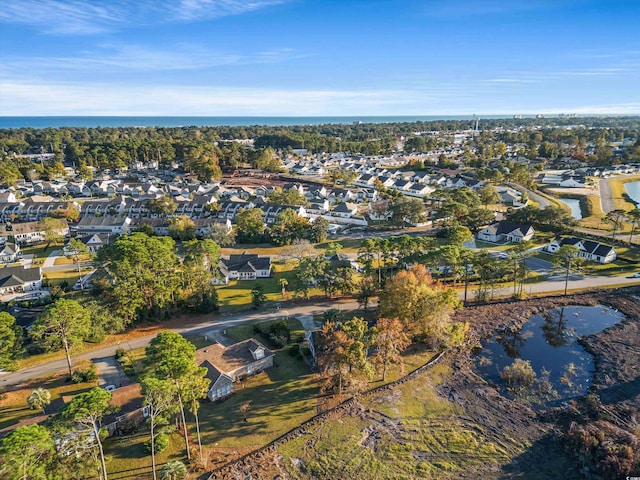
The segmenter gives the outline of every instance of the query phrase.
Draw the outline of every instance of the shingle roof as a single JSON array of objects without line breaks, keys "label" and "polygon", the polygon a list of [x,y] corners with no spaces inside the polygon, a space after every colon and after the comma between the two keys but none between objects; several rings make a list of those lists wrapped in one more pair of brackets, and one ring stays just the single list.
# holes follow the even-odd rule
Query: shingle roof
[{"label": "shingle roof", "polygon": [[26,283],[39,281],[42,279],[41,268],[25,268],[21,266],[12,267],[8,266],[0,270],[0,287],[20,286]]}]

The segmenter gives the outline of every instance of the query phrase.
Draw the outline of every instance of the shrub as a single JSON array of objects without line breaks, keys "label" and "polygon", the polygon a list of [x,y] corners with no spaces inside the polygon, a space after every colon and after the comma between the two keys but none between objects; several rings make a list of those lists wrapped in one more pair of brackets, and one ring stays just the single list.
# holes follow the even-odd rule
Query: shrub
[{"label": "shrub", "polygon": [[98,376],[97,368],[93,363],[87,369],[83,370],[77,370],[72,373],[71,380],[74,383],[80,383],[89,382],[97,380]]},{"label": "shrub", "polygon": [[500,375],[500,378],[507,383],[507,389],[517,397],[533,386],[536,380],[536,374],[531,366],[530,362],[518,358],[510,365],[505,367],[503,371]]},{"label": "shrub", "polygon": [[290,330],[288,326],[286,321],[280,321],[269,326],[268,333],[268,337],[273,343],[277,348],[281,348],[285,346],[289,343],[291,336]]},{"label": "shrub", "polygon": [[289,348],[289,354],[294,357],[298,357],[300,355],[299,344],[296,343],[296,344],[291,345]]},{"label": "shrub", "polygon": [[115,352],[115,356],[116,360],[119,360],[125,356],[126,352],[124,348],[117,348]]},{"label": "shrub", "polygon": [[[165,433],[161,433],[156,436],[155,441],[154,448],[156,454],[161,452],[166,449],[169,443],[169,438]],[[151,453],[151,441],[149,440],[145,442],[144,447],[145,453]]]}]

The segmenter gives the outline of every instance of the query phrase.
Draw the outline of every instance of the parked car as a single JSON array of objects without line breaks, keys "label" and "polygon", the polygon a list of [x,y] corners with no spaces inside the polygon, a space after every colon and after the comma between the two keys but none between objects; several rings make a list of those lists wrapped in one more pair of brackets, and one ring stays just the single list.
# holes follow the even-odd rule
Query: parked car
[{"label": "parked car", "polygon": [[627,278],[640,278],[640,272],[637,272],[633,274],[626,277]]}]

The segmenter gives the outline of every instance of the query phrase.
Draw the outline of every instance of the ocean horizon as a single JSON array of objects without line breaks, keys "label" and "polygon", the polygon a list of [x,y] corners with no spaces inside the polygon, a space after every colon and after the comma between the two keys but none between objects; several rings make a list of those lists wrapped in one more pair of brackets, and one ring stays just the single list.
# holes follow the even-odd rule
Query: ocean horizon
[{"label": "ocean horizon", "polygon": [[[229,116],[0,116],[0,129],[34,128],[38,129],[47,128],[78,127],[90,128],[105,127],[176,127],[199,126],[286,126],[332,124],[373,123],[392,123],[426,121],[469,120],[474,118],[487,119],[513,118],[512,113],[502,115],[444,115],[404,116]],[[536,114],[522,115],[522,118],[534,118]],[[548,115],[550,119],[558,115]]]}]

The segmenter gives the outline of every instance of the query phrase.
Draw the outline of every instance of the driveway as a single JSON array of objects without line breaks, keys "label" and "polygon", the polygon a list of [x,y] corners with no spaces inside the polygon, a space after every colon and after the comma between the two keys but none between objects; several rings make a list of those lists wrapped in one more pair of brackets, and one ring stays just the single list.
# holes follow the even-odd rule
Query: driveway
[{"label": "driveway", "polygon": [[115,356],[107,355],[108,356],[96,357],[92,357],[91,360],[97,367],[99,380],[99,385],[103,387],[109,385],[115,385],[116,388],[121,386],[124,383],[128,381],[128,379],[118,363],[115,359]]},{"label": "driveway", "polygon": [[553,267],[553,263],[539,258],[533,257],[529,257],[525,259],[526,266],[529,270],[538,273],[545,274],[549,272]]}]

